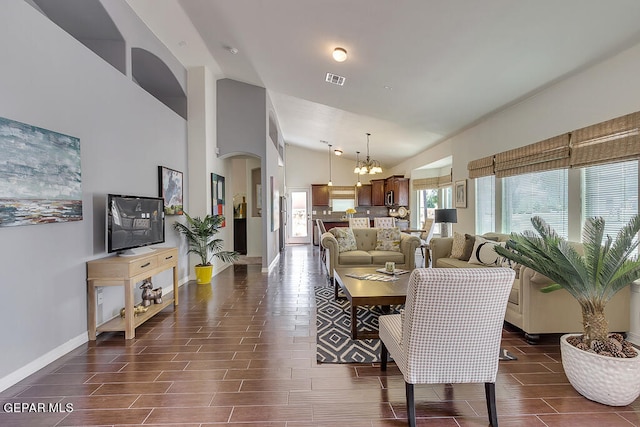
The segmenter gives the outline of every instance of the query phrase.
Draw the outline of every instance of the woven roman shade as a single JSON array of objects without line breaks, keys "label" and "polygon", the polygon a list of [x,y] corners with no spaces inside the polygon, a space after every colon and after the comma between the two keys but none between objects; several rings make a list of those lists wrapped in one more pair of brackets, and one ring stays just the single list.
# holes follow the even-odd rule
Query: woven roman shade
[{"label": "woven roman shade", "polygon": [[574,131],[571,136],[571,167],[581,167],[614,162],[618,162],[640,158],[640,112],[636,112]]},{"label": "woven roman shade", "polygon": [[425,178],[413,179],[411,180],[414,190],[419,190],[434,189],[451,184],[452,182],[452,178],[451,173],[443,176]]},{"label": "woven roman shade", "polygon": [[499,178],[510,176],[557,169],[568,168],[570,164],[569,134],[567,133],[532,144],[504,152],[496,154],[495,159],[495,175]]},{"label": "woven roman shade", "polygon": [[330,199],[355,199],[355,187],[351,186],[330,186],[329,189],[329,195]]},{"label": "woven roman shade", "polygon": [[489,156],[469,162],[467,168],[469,172],[469,178],[477,178],[492,175],[494,174],[494,155]]}]

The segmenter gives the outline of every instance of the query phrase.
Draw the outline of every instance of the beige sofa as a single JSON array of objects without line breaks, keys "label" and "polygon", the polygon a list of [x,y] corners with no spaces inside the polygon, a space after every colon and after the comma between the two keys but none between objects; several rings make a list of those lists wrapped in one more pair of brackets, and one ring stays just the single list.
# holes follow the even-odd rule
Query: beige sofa
[{"label": "beige sofa", "polygon": [[355,267],[382,266],[387,262],[395,262],[396,268],[405,269],[415,269],[415,252],[420,245],[420,239],[416,236],[404,233],[401,233],[400,248],[400,252],[384,250],[376,250],[377,240],[377,228],[352,228],[356,240],[357,250],[343,252],[339,254],[338,243],[331,231],[324,233],[321,237],[321,245],[326,249],[326,265],[328,274],[332,279],[334,269],[342,267]]},{"label": "beige sofa", "polygon": [[[542,293],[540,289],[551,283],[550,279],[526,267],[521,267],[517,273],[509,299],[505,316],[506,321],[522,330],[528,342],[535,343],[539,338],[539,334],[552,333],[559,333],[582,332],[582,316],[580,306],[572,296],[564,289],[548,293]],[[630,323],[630,286],[617,293],[607,305],[605,310],[611,331],[628,332]],[[451,257],[453,238],[432,238],[430,244],[433,268],[492,268],[483,265],[473,264]],[[488,233],[482,236],[504,241],[510,239],[508,234]],[[573,243],[577,248],[581,248],[580,243]]]}]

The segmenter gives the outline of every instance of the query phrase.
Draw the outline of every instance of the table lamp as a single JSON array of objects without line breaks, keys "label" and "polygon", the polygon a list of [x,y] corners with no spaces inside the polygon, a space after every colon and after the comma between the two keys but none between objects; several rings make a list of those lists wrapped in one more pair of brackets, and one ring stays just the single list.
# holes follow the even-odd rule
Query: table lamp
[{"label": "table lamp", "polygon": [[457,209],[435,209],[435,214],[434,223],[441,223],[441,231],[440,233],[441,237],[449,237],[450,234],[449,229],[449,224],[453,223],[457,223]]}]

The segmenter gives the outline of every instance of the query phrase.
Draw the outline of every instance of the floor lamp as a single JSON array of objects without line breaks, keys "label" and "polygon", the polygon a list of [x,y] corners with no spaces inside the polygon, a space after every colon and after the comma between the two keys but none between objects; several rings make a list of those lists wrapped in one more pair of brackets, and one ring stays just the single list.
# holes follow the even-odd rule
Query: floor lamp
[{"label": "floor lamp", "polygon": [[449,229],[451,223],[457,223],[457,209],[435,209],[435,214],[434,223],[440,223],[441,230],[440,233],[441,237],[449,237],[451,233]]}]

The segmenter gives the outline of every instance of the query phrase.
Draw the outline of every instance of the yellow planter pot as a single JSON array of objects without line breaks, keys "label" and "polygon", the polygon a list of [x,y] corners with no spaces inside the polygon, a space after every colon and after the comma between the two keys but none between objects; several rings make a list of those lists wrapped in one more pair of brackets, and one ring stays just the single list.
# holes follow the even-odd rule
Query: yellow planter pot
[{"label": "yellow planter pot", "polygon": [[196,280],[198,284],[208,284],[211,282],[213,270],[212,264],[207,266],[195,266]]}]

